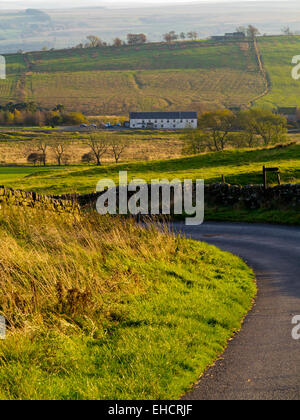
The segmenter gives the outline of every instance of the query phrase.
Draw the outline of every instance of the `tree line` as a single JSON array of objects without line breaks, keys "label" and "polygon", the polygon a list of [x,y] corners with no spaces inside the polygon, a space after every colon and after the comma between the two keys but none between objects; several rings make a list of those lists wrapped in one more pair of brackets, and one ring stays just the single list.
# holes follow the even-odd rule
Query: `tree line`
[{"label": "tree line", "polygon": [[205,113],[199,118],[199,130],[187,130],[183,137],[184,143],[183,154],[196,154],[206,152],[218,152],[223,151],[229,147],[240,148],[245,147],[254,148],[261,145],[266,146],[286,141],[287,127],[287,121],[285,117],[275,114],[271,111],[263,109],[253,109],[249,110],[234,113],[229,110],[221,110]]},{"label": "tree line", "polygon": [[[78,44],[75,48],[95,48],[100,47],[111,46],[119,47],[125,45],[139,45],[147,43],[148,41],[147,35],[143,33],[131,33],[126,35],[126,41],[125,41],[118,37],[115,38],[111,44],[101,40],[98,36],[92,35],[87,36],[87,42]],[[199,39],[199,35],[197,31],[193,30],[186,32],[181,32],[177,33],[176,31],[172,30],[162,35],[162,40],[167,43],[171,43],[179,40],[183,41],[188,40],[194,41]],[[237,33],[238,32],[244,33],[248,38],[253,39],[257,37],[260,33],[259,29],[252,25],[246,26],[240,26],[236,28]],[[292,34],[288,27],[283,29],[284,33]]]},{"label": "tree line", "polygon": [[[85,139],[84,139],[82,144],[90,149],[90,151],[82,155],[81,160],[82,164],[94,164],[98,166],[102,165],[103,156],[108,155],[113,156],[116,163],[119,163],[121,157],[130,144],[130,140],[108,136],[103,134],[101,135],[90,135]],[[59,138],[54,138],[47,140],[40,140],[35,147],[36,150],[29,153],[27,157],[27,162],[35,166],[40,165],[46,166],[47,164],[49,150],[51,149],[54,154],[58,166],[66,165],[70,162],[69,146],[65,141]]]},{"label": "tree line", "polygon": [[9,125],[39,126],[41,127],[47,125],[47,126],[70,125],[79,125],[87,121],[83,113],[75,112],[66,112],[64,105],[58,105],[50,110],[43,109],[33,102],[24,102],[15,104],[11,102],[0,107],[0,125]]},{"label": "tree line", "polygon": [[[88,48],[106,47],[109,46],[120,47],[124,45],[142,45],[148,42],[147,34],[141,33],[135,34],[131,33],[126,35],[126,41],[122,40],[121,38],[117,37],[113,40],[112,44],[107,43],[97,36],[93,35],[89,35],[87,38],[87,42],[76,45],[75,48],[81,48],[79,49]],[[171,43],[177,40],[182,40],[180,41],[189,40],[196,40],[199,38],[199,34],[195,31],[183,32],[177,33],[174,31],[170,31],[162,35],[162,40],[167,43]]]}]

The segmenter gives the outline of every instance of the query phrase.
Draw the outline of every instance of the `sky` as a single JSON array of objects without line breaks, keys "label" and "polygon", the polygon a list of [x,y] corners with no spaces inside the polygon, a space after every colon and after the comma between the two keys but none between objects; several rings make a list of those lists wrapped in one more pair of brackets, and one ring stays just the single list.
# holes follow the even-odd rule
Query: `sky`
[{"label": "sky", "polygon": [[[150,3],[158,5],[161,4],[188,3],[225,3],[236,2],[243,3],[249,1],[275,1],[273,0],[143,0],[143,3],[139,0],[64,0],[63,3],[64,7],[73,7],[100,6],[115,6],[120,5],[125,6],[130,3],[134,3],[140,5],[138,6],[145,5]],[[50,8],[57,7],[57,5],[62,5],[62,1],[52,0],[0,0],[0,8],[25,8],[29,7]],[[280,0],[285,1],[287,0]]]}]

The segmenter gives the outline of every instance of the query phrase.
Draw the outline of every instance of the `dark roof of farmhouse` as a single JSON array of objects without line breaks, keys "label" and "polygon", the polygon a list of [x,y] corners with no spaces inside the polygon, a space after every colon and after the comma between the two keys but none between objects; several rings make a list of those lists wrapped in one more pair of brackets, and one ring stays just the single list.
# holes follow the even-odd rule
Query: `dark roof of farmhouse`
[{"label": "dark roof of farmhouse", "polygon": [[130,119],[158,119],[156,120],[163,119],[171,119],[175,120],[188,119],[197,119],[197,112],[131,112],[130,115]]},{"label": "dark roof of farmhouse", "polygon": [[298,108],[296,107],[278,107],[278,113],[289,115],[295,115],[297,112]]}]

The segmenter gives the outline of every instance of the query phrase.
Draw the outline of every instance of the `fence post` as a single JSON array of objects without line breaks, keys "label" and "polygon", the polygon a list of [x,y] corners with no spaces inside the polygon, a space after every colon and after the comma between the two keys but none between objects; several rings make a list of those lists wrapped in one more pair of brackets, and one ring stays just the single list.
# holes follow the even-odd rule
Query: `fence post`
[{"label": "fence post", "polygon": [[280,187],[281,183],[281,178],[280,173],[277,173],[278,184]]},{"label": "fence post", "polygon": [[263,166],[263,178],[264,190],[266,190],[267,186],[267,173],[266,168],[267,167]]}]

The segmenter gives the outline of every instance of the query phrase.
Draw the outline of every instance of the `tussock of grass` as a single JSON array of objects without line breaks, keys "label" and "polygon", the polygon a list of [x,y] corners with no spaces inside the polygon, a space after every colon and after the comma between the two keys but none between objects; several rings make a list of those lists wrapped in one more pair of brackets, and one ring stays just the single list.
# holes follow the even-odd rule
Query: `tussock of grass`
[{"label": "tussock of grass", "polygon": [[3,208],[0,217],[0,313],[8,319],[9,327],[7,339],[0,343],[0,399],[130,399],[177,398],[192,385],[209,364],[222,352],[232,334],[240,328],[242,319],[249,309],[256,290],[253,273],[240,259],[208,245],[186,240],[167,234],[166,228],[160,232],[151,226],[143,230],[132,221],[93,215],[78,219],[27,210]]}]

